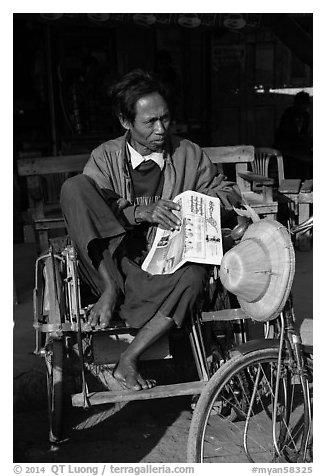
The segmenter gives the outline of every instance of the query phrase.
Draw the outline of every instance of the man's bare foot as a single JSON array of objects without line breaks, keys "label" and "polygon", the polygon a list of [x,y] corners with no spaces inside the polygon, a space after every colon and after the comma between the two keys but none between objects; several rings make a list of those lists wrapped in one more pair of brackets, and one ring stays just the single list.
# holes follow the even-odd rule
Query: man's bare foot
[{"label": "man's bare foot", "polygon": [[124,385],[127,389],[136,390],[143,390],[152,388],[156,385],[156,381],[151,379],[151,380],[144,379],[138,371],[137,368],[136,362],[130,359],[123,357],[123,353],[120,358],[119,362],[116,368],[113,373],[114,378]]},{"label": "man's bare foot", "polygon": [[96,325],[100,324],[100,327],[104,329],[104,328],[108,327],[113,315],[114,310],[118,294],[118,289],[115,287],[111,287],[105,289],[99,299],[92,308],[89,313],[88,320],[88,324],[95,327]]}]

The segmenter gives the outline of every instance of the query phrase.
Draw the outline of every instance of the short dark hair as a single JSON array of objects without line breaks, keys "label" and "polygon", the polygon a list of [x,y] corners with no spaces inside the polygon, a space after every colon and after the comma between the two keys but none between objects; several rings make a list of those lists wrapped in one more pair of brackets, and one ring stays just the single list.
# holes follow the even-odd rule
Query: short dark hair
[{"label": "short dark hair", "polygon": [[140,69],[136,69],[126,74],[111,87],[110,93],[112,104],[114,114],[119,118],[120,116],[132,123],[134,122],[136,114],[135,106],[137,101],[144,96],[154,93],[160,94],[167,103],[170,109],[170,104],[169,93],[164,84],[151,73],[144,71]]},{"label": "short dark hair", "polygon": [[310,98],[309,93],[308,93],[304,91],[301,91],[295,95],[294,100],[294,104],[299,106],[302,105],[309,105],[310,103]]}]

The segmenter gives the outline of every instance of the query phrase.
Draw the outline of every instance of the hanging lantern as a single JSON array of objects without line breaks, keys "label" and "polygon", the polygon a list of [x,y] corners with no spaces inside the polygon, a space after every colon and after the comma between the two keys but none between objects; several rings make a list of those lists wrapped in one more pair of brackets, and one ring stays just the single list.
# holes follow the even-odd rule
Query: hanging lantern
[{"label": "hanging lantern", "polygon": [[156,21],[156,19],[155,15],[151,14],[135,14],[133,17],[134,22],[142,26],[149,26],[153,25]]},{"label": "hanging lantern", "polygon": [[201,21],[198,15],[196,14],[180,14],[177,21],[180,26],[188,28],[193,28],[198,27],[201,23]]},{"label": "hanging lantern", "polygon": [[236,30],[244,28],[246,24],[246,20],[243,18],[242,14],[228,14],[224,17],[223,21],[223,25],[227,28],[232,30]]}]

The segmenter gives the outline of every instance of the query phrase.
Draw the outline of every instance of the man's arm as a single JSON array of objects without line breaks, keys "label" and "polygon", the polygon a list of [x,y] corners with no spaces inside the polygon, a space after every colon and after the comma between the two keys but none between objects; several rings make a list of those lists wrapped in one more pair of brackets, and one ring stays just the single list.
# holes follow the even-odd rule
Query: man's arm
[{"label": "man's arm", "polygon": [[234,205],[238,205],[242,202],[241,193],[236,183],[224,180],[224,176],[217,173],[216,168],[204,151],[203,151],[197,168],[196,191],[211,196],[216,196],[221,199],[222,208],[231,209]]}]

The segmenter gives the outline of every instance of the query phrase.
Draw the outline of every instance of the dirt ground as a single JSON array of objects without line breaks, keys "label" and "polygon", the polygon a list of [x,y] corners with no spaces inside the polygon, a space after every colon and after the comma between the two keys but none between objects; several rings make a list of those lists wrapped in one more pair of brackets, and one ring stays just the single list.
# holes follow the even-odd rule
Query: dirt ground
[{"label": "dirt ground", "polygon": [[97,406],[93,411],[85,411],[81,409],[70,409],[69,414],[65,416],[65,422],[67,438],[58,448],[51,448],[47,441],[48,424],[46,411],[23,412],[15,415],[14,424],[14,462],[36,462],[40,463],[53,462],[78,462],[82,463],[91,462],[133,463],[142,462],[156,463],[161,462],[177,463],[186,461],[186,445],[191,418],[190,403],[189,398],[179,397],[172,399],[166,399],[138,402],[130,402],[116,413],[112,407],[107,406]]}]

